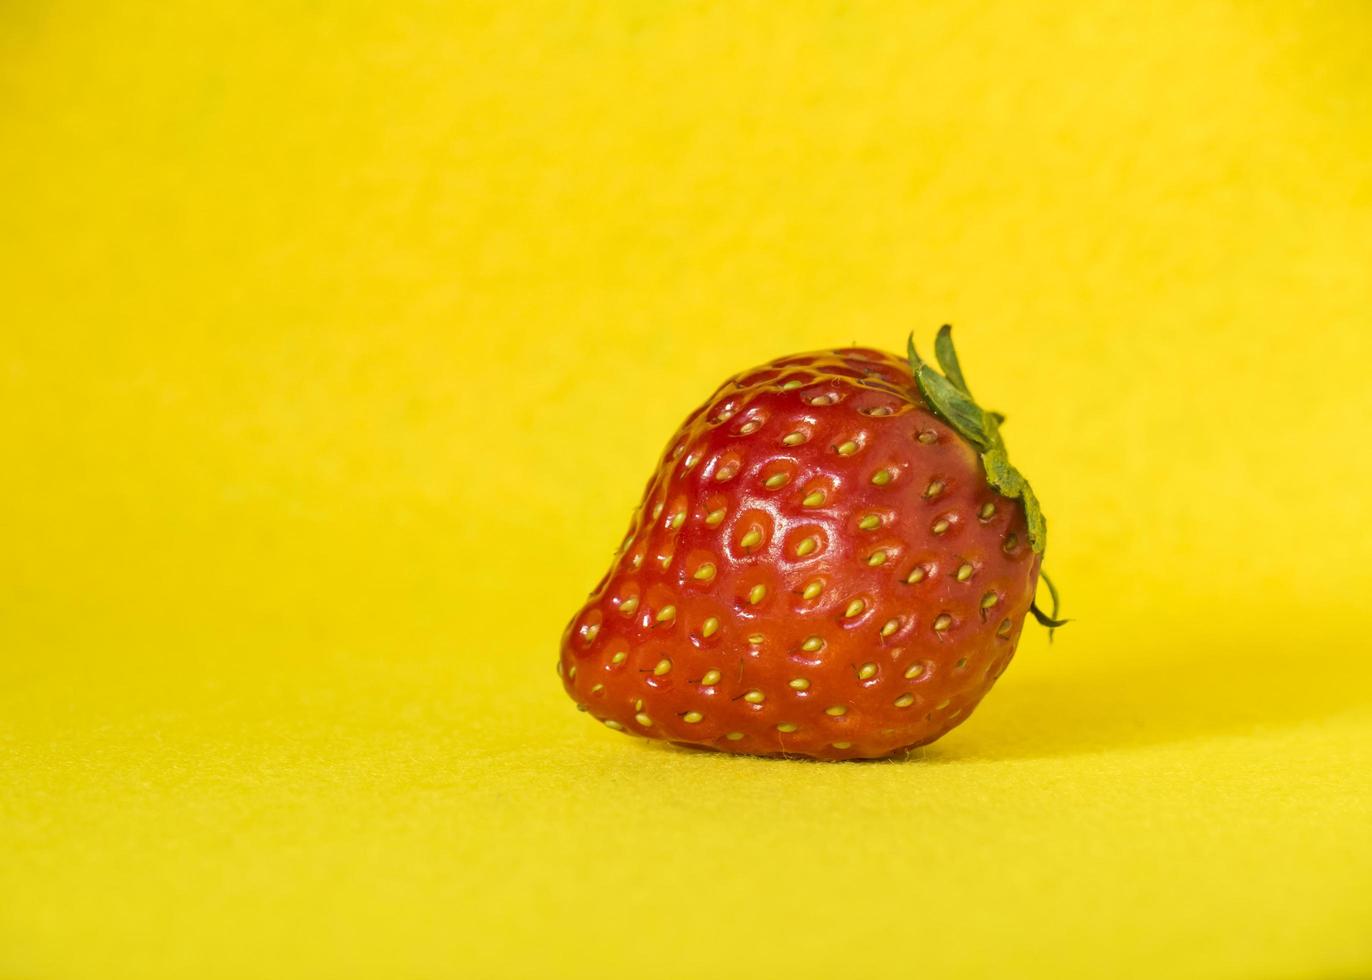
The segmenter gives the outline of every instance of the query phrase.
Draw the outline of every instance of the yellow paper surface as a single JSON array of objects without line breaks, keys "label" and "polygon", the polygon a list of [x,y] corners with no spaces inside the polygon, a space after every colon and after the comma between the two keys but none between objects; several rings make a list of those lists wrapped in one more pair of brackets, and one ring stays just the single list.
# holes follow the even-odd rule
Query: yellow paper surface
[{"label": "yellow paper surface", "polygon": [[[1366,4],[699,3],[65,4],[13,0],[0,7],[0,976],[20,978],[215,977],[1351,977],[1372,974],[1372,644],[1367,607],[1372,565],[1372,77]],[[905,763],[819,765],[685,752],[616,735],[574,711],[553,674],[558,633],[607,564],[656,456],[677,423],[729,373],[788,352],[857,342],[899,350],[911,328],[926,344],[950,320],[978,398],[1010,416],[1004,434],[1050,517],[1049,565],[1075,621],[1052,646],[1030,629],[1014,665],[970,722]]]}]

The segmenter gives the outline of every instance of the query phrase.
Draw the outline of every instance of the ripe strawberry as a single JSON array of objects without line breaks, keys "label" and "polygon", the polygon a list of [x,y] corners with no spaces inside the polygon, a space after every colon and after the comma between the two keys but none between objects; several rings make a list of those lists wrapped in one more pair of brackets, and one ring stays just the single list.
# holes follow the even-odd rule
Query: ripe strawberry
[{"label": "ripe strawberry", "polygon": [[568,694],[583,708],[612,729],[733,752],[835,759],[880,757],[935,740],[968,716],[1012,658],[1024,618],[1031,609],[1044,625],[1060,625],[1033,605],[1046,530],[1034,493],[1008,462],[998,429],[1003,417],[982,411],[969,396],[946,325],[935,343],[942,376],[920,360],[911,343],[907,362],[885,352],[854,348],[785,357],[734,377],[689,417],[669,444],[611,568],[564,632],[558,669]]}]

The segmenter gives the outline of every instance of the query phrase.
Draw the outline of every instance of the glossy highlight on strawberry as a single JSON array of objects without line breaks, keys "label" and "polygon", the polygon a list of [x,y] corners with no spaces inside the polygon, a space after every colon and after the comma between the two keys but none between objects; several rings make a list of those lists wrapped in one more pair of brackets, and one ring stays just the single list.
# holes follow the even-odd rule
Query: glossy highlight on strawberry
[{"label": "glossy highlight on strawberry", "polygon": [[1048,625],[1059,625],[1033,607],[1046,529],[1029,484],[1009,465],[998,430],[1003,417],[982,411],[971,398],[945,326],[936,347],[943,375],[923,364],[911,344],[909,360],[876,350],[853,348],[784,357],[727,380],[682,426],[670,442],[609,571],[564,632],[558,670],[576,704],[613,730],[733,752],[835,759],[879,758],[933,741],[965,719],[1009,664],[1030,607]]}]

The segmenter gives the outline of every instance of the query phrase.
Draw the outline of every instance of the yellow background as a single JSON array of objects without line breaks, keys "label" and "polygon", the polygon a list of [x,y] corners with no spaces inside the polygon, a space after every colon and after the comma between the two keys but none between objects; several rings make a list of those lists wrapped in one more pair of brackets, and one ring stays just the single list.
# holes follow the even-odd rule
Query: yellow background
[{"label": "yellow background", "polygon": [[[1350,977],[1372,973],[1372,628],[1369,624],[1372,368],[1372,15],[1362,3],[740,3],[62,4],[7,0],[0,21],[0,977],[885,977],[930,976]],[[950,319],[975,391],[1010,417],[1006,436],[1052,522],[1048,562],[1077,621],[1051,647],[1031,629],[1014,667],[969,723],[907,763],[814,765],[688,753],[614,735],[573,710],[553,672],[559,630],[603,570],[657,453],[682,417],[731,371],[789,352],[856,341],[898,350],[910,328],[926,342]]]}]

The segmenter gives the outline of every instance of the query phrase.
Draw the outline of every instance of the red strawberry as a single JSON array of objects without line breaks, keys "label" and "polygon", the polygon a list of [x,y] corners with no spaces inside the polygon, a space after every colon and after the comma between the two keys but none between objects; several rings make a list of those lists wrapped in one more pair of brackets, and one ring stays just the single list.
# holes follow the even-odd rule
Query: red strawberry
[{"label": "red strawberry", "polygon": [[880,757],[935,740],[966,718],[1009,664],[1027,611],[1049,626],[1059,625],[1033,606],[1046,529],[1033,492],[1008,462],[998,429],[1003,417],[985,412],[971,399],[945,326],[935,343],[942,376],[920,360],[911,342],[907,362],[889,353],[857,348],[784,357],[729,380],[683,423],[651,481],[613,566],[564,633],[558,670],[577,705],[616,730],[733,752],[835,759]]}]

